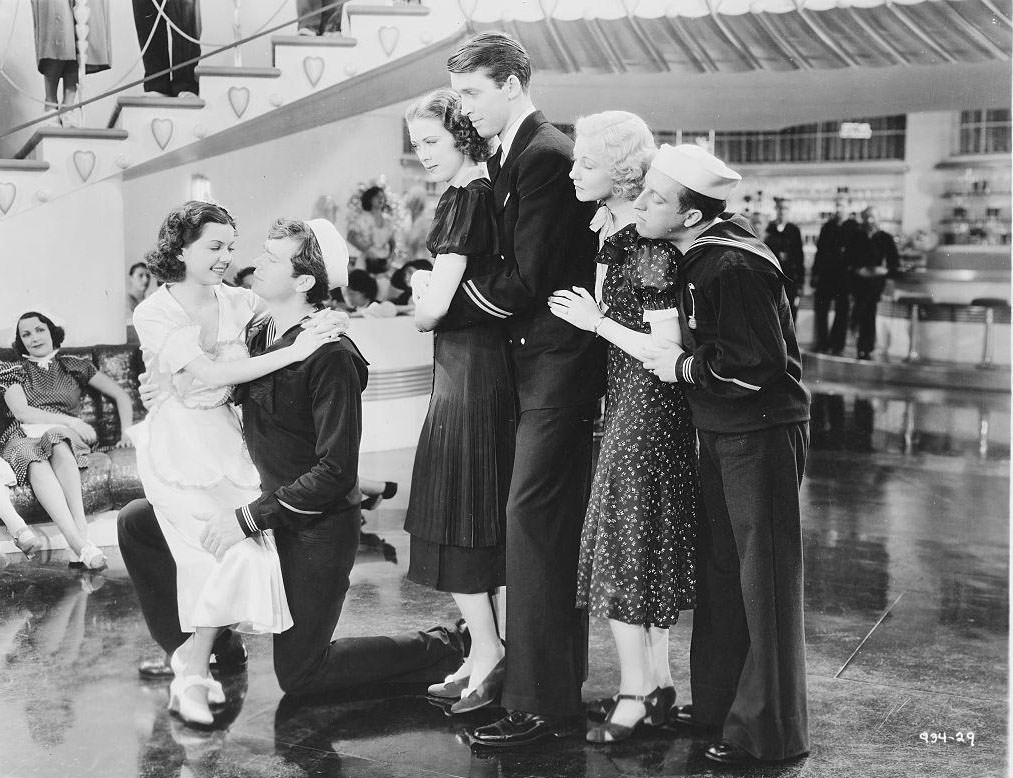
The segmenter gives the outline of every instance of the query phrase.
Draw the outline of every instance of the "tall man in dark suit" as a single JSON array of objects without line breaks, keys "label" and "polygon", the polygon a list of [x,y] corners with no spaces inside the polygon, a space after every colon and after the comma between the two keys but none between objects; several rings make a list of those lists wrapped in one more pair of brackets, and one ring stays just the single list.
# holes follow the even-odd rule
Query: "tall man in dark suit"
[{"label": "tall man in dark suit", "polygon": [[568,175],[572,162],[572,141],[554,127],[534,107],[529,95],[530,61],[524,47],[503,33],[489,32],[466,41],[448,61],[452,87],[462,95],[462,109],[482,137],[499,139],[499,149],[490,161],[503,256],[502,270],[489,277],[467,281],[457,292],[441,328],[453,329],[488,320],[506,320],[520,408],[513,474],[507,508],[507,670],[501,699],[509,715],[474,732],[474,742],[488,746],[521,745],[569,733],[581,711],[580,688],[586,673],[586,612],[575,608],[576,572],[580,533],[590,488],[593,413],[604,382],[603,352],[592,334],[573,328],[551,314],[546,302],[553,290],[578,285],[593,289],[595,240],[588,227],[595,206],[577,203]]},{"label": "tall man in dark suit", "polygon": [[782,271],[789,280],[786,285],[786,294],[788,298],[793,321],[797,320],[799,297],[804,286],[805,275],[803,243],[799,227],[788,221],[789,201],[785,198],[775,198],[776,208],[776,218],[768,224],[763,241],[778,259]]}]

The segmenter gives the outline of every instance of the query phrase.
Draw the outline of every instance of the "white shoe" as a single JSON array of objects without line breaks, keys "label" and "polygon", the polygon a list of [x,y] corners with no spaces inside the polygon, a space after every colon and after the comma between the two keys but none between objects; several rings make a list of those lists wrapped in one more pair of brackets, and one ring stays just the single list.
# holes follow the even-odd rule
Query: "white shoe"
[{"label": "white shoe", "polygon": [[190,100],[195,100],[199,99],[199,95],[197,93],[190,91],[182,91],[177,95],[177,99]]},{"label": "white shoe", "polygon": [[314,29],[306,27],[299,27],[297,33],[299,36],[310,37],[316,37],[318,33]]},{"label": "white shoe", "polygon": [[[222,685],[209,675],[205,677],[205,684],[207,688],[207,697],[209,705],[224,705],[226,701],[226,697]],[[185,661],[180,652],[191,642],[188,640],[174,651],[170,659],[170,665],[176,678],[180,678],[184,676],[185,670]]]},{"label": "white shoe", "polygon": [[170,697],[168,705],[168,709],[175,712],[187,723],[207,726],[213,724],[213,717],[206,701],[195,700],[185,694],[189,689],[195,687],[203,688],[207,691],[207,678],[195,675],[188,676],[176,676],[169,686]]},{"label": "white shoe", "polygon": [[70,128],[79,128],[83,126],[83,113],[81,109],[77,108],[63,114],[59,117],[63,127]]},{"label": "white shoe", "polygon": [[82,548],[79,557],[79,561],[87,568],[91,570],[99,570],[104,569],[107,565],[107,559],[101,550],[95,544],[89,543]]}]

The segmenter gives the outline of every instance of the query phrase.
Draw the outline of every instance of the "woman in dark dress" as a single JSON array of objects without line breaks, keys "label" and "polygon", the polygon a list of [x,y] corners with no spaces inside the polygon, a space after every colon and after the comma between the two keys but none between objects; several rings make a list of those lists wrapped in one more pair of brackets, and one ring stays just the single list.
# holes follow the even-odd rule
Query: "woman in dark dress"
[{"label": "woman in dark dress", "polygon": [[592,705],[591,711],[607,719],[589,730],[587,740],[604,743],[626,739],[639,723],[661,724],[676,698],[668,661],[668,628],[677,622],[680,610],[693,608],[695,583],[694,546],[698,487],[695,435],[681,387],[662,382],[643,368],[638,355],[645,345],[679,342],[675,287],[678,251],[666,241],[639,238],[632,206],[655,150],[652,133],[639,116],[612,110],[577,120],[572,175],[578,199],[603,201],[591,227],[600,233],[598,300],[580,288],[557,291],[550,300],[551,312],[577,327],[594,332],[608,341],[608,378],[604,435],[582,534],[578,574],[578,607],[587,607],[591,614],[609,620],[620,662],[620,692],[615,697]]},{"label": "woman in dark dress", "polygon": [[[505,583],[505,510],[513,458],[516,415],[505,331],[501,325],[492,323],[436,333],[433,395],[417,448],[405,529],[411,534],[410,580],[452,594],[473,636],[471,652],[459,670],[429,690],[434,696],[458,700],[450,710],[463,713],[490,704],[497,696],[505,669],[503,645],[497,627],[496,601]],[[416,324],[420,330],[436,330],[462,280],[490,273],[500,261],[491,184],[478,163],[488,156],[488,146],[461,113],[459,95],[442,88],[409,107],[406,118],[413,147],[432,179],[450,183],[438,204],[426,246],[434,258],[432,271],[417,271],[412,279]]]}]

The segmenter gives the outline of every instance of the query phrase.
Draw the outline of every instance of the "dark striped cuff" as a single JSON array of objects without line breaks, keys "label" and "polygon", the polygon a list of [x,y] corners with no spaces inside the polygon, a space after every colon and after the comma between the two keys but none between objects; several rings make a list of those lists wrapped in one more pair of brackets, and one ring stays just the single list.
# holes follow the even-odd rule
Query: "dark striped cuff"
[{"label": "dark striped cuff", "polygon": [[675,371],[677,380],[689,384],[694,384],[692,373],[693,366],[695,361],[694,355],[689,353],[684,353],[677,358]]},{"label": "dark striped cuff", "polygon": [[244,533],[248,537],[261,531],[256,523],[249,506],[247,505],[236,509],[235,513],[240,526]]}]

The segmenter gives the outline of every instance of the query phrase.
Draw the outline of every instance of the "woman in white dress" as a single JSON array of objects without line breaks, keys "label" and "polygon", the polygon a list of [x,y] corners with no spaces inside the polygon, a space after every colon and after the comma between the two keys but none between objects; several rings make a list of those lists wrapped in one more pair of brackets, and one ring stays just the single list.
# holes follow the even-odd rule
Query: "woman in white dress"
[{"label": "woman in white dress", "polygon": [[223,207],[193,200],[169,213],[160,228],[157,245],[145,258],[153,274],[167,283],[138,305],[133,316],[147,372],[160,390],[147,419],[133,428],[140,478],[177,566],[178,607],[181,630],[194,633],[173,655],[171,664],[176,675],[170,687],[170,707],[189,723],[211,724],[210,704],[225,702],[221,688],[209,675],[211,645],[223,627],[254,633],[280,633],[292,625],[276,550],[270,531],[240,541],[217,559],[200,545],[206,519],[249,503],[260,497],[260,479],[244,445],[238,412],[228,403],[232,386],[255,379],[305,358],[332,336],[306,329],[292,346],[250,359],[245,343],[246,326],[262,311],[263,303],[248,289],[223,286],[221,281],[230,264],[236,238],[235,221]]}]

